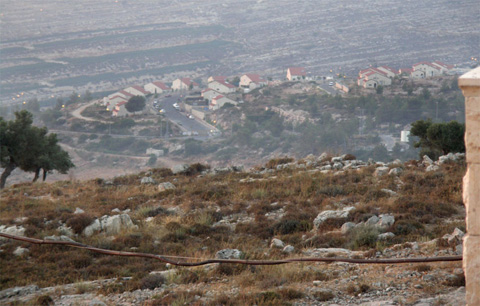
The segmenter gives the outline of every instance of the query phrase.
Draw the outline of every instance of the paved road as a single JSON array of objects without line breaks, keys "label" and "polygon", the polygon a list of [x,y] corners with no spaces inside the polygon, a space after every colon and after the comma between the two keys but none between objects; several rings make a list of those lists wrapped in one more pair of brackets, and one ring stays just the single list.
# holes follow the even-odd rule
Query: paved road
[{"label": "paved road", "polygon": [[[181,94],[172,94],[172,96],[170,97],[161,96],[156,99],[159,101],[160,108],[165,110],[164,116],[172,122],[179,126],[184,132],[193,134],[198,133],[198,135],[206,136],[210,133],[212,128],[207,124],[196,118],[192,119],[188,118],[188,114],[182,111],[175,109],[173,106],[174,103],[178,103],[178,100],[181,99]],[[153,109],[153,99],[148,101],[148,106]]]},{"label": "paved road", "polygon": [[326,83],[320,84],[318,86],[329,94],[331,95],[335,95],[339,94],[339,91],[335,89],[335,86],[329,86],[327,81]]},{"label": "paved road", "polygon": [[95,121],[105,123],[110,123],[107,121],[101,120],[93,118],[85,117],[80,114],[88,107],[98,102],[99,103],[101,103],[101,100],[99,100],[95,99],[83,105],[76,109],[71,112],[71,115],[76,118],[87,121]]}]

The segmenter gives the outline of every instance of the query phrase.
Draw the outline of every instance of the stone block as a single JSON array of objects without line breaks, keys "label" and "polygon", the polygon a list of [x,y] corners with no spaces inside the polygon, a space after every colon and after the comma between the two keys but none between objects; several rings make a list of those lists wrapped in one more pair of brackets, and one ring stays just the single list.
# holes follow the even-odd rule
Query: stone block
[{"label": "stone block", "polygon": [[463,253],[463,268],[465,272],[466,288],[466,299],[467,305],[480,305],[480,256],[478,256],[478,250],[480,250],[480,236],[473,236],[468,233],[464,240]]},{"label": "stone block", "polygon": [[469,164],[467,172],[463,180],[463,198],[466,208],[467,216],[466,218],[467,232],[475,236],[480,236],[480,190],[478,187],[480,184],[480,164]]}]

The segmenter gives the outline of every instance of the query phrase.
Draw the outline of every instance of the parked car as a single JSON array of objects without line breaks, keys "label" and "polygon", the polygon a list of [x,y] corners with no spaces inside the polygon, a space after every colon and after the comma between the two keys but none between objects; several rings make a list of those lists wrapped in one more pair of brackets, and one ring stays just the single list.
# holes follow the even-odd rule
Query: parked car
[{"label": "parked car", "polygon": [[171,94],[167,94],[167,95],[164,96],[166,97],[172,97],[172,95]]},{"label": "parked car", "polygon": [[335,84],[333,82],[328,82],[330,83],[327,85],[332,86]]},{"label": "parked car", "polygon": [[189,115],[188,118],[190,119],[194,119],[194,116],[193,115]]},{"label": "parked car", "polygon": [[178,110],[180,109],[180,106],[176,103],[175,104],[174,102],[173,107]]}]

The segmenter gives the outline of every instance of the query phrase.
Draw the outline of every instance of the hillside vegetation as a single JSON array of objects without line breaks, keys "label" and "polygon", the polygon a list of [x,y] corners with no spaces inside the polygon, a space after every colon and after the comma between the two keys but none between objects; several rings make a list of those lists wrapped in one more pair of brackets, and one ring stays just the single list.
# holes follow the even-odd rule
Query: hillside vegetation
[{"label": "hillside vegetation", "polygon": [[[43,239],[70,240],[106,249],[189,257],[188,261],[211,258],[277,259],[299,257],[319,257],[384,258],[461,255],[461,231],[465,230],[461,182],[466,168],[462,154],[445,156],[435,163],[428,159],[418,162],[384,164],[358,161],[351,155],[334,157],[323,154],[295,161],[291,158],[278,158],[247,172],[235,167],[216,169],[200,164],[164,169],[154,169],[134,175],[116,177],[112,180],[64,181],[51,184],[39,183],[17,184],[3,190],[0,195],[1,231]],[[210,265],[198,268],[174,268],[153,260],[115,257],[67,247],[34,245],[2,239],[0,257],[0,289],[36,284],[44,290],[31,286],[14,294],[7,290],[0,292],[1,303],[57,301],[62,297],[78,303],[95,300],[115,304],[128,302],[152,305],[195,303],[199,305],[240,304],[319,303],[323,301],[342,304],[388,300],[410,304],[430,298],[441,304],[440,294],[456,292],[454,287],[463,285],[462,262],[423,264],[376,265],[306,263],[277,266]]]}]

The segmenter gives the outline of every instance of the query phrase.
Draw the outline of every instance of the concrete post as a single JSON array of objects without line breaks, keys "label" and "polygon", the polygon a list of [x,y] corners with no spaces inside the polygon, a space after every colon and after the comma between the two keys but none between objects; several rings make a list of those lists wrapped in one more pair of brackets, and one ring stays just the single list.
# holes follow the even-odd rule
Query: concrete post
[{"label": "concrete post", "polygon": [[466,147],[467,172],[464,178],[463,187],[463,197],[466,208],[466,218],[467,234],[464,240],[463,247],[463,268],[465,272],[466,284],[466,301],[468,306],[480,305],[480,67],[479,67],[459,77],[459,85],[465,97],[466,125],[465,141]]}]

